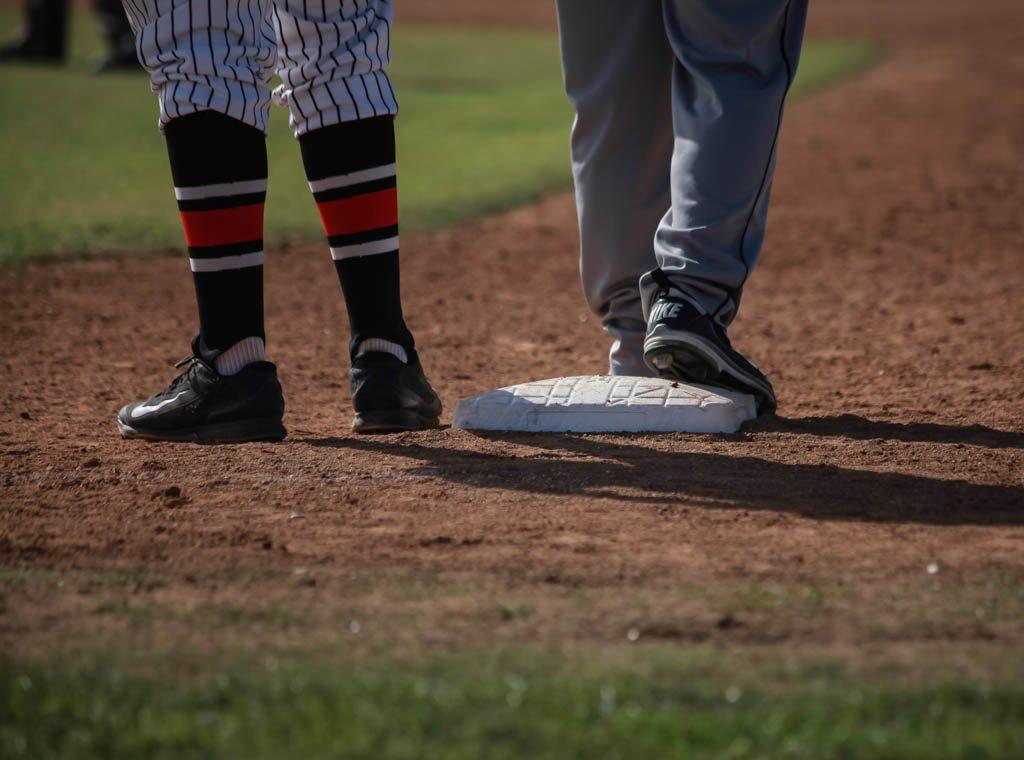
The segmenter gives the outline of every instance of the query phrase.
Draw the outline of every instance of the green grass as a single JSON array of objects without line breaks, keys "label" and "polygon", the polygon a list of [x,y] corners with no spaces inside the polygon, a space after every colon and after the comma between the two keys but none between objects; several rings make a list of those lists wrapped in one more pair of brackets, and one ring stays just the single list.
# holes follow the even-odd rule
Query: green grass
[{"label": "green grass", "polygon": [[[940,683],[905,689],[895,684],[856,682],[839,667],[822,664],[797,668],[753,666],[724,653],[633,652],[634,658],[590,656],[567,661],[552,653],[520,651],[516,656],[475,655],[438,658],[416,664],[380,662],[355,666],[329,662],[250,662],[229,665],[214,674],[140,671],[107,661],[88,665],[28,664],[0,666],[0,756],[63,758],[324,758],[592,758],[670,757],[689,758],[1007,758],[1024,756],[1024,686]],[[749,685],[754,672],[764,686]]]},{"label": "green grass", "polygon": [[[0,172],[0,264],[49,255],[80,255],[178,247],[181,239],[162,139],[156,129],[156,104],[143,74],[92,76],[88,56],[99,48],[95,25],[87,14],[78,14],[71,63],[67,68],[0,66],[0,143],[5,147]],[[505,209],[569,185],[568,133],[572,117],[561,86],[557,41],[553,32],[438,30],[405,27],[396,33],[394,78],[402,109],[399,121],[400,198],[403,230],[446,226],[472,216]],[[303,179],[297,146],[288,131],[286,112],[275,107],[268,144],[271,176],[267,221],[267,241],[320,239],[318,220]],[[877,57],[877,47],[862,42],[817,42],[805,47],[796,94],[823,86],[865,66]],[[13,14],[5,13],[2,28],[16,28]]]}]

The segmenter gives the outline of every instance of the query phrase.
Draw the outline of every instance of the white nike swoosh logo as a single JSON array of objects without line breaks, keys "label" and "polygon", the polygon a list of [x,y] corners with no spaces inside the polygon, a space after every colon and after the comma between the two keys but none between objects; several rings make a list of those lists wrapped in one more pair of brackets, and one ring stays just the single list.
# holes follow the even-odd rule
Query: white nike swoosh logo
[{"label": "white nike swoosh logo", "polygon": [[132,419],[135,419],[149,413],[154,412],[173,402],[185,394],[188,391],[181,391],[173,397],[152,405],[141,405],[133,409],[130,415]]}]

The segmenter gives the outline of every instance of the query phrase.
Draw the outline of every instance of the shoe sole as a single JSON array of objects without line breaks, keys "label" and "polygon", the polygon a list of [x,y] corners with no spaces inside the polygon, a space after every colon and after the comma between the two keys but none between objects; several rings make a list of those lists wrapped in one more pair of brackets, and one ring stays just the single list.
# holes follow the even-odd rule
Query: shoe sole
[{"label": "shoe sole", "polygon": [[758,377],[747,372],[737,365],[714,344],[695,334],[665,330],[659,334],[657,326],[644,342],[644,363],[661,376],[686,382],[711,385],[754,395],[761,415],[773,413],[777,404],[773,389]]},{"label": "shoe sole", "polygon": [[208,444],[254,442],[261,441],[280,441],[286,437],[287,432],[281,421],[276,419],[254,419],[209,425],[181,431],[169,432],[155,432],[136,429],[118,419],[117,424],[123,438],[153,441],[187,442]]},{"label": "shoe sole", "polygon": [[431,429],[439,426],[439,418],[424,416],[410,410],[384,410],[370,412],[356,413],[352,426],[353,431],[362,434],[380,434]]}]

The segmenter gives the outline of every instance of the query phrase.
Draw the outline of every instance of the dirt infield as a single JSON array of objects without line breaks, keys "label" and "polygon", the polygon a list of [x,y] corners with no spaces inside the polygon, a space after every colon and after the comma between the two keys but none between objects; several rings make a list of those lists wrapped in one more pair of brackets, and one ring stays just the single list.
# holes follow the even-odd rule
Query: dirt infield
[{"label": "dirt infield", "polygon": [[[468,641],[621,640],[628,630],[650,638],[766,646],[796,644],[863,654],[897,645],[954,644],[963,651],[1024,646],[1024,229],[1024,86],[1024,7],[1016,0],[974,3],[914,2],[814,2],[811,31],[881,39],[890,47],[887,61],[856,80],[796,104],[787,113],[765,252],[733,332],[734,341],[769,372],[780,395],[779,415],[734,436],[475,435],[450,429],[377,438],[353,437],[342,367],[342,306],[324,248],[274,249],[267,260],[269,346],[286,388],[290,437],[284,444],[214,448],[121,442],[112,423],[118,404],[152,391],[171,378],[168,363],[183,356],[194,324],[191,284],[181,257],[38,264],[0,274],[0,509],[0,564],[11,579],[0,588],[0,647],[9,652],[52,651],[83,643],[82,631],[109,638],[199,635],[224,622],[212,610],[286,607],[301,616],[305,631],[326,635],[355,613],[397,641],[460,645]],[[576,230],[571,197],[565,194],[503,216],[402,241],[408,310],[431,376],[450,411],[459,397],[526,379],[603,371],[606,342],[595,319],[585,313],[575,273]],[[527,15],[550,24],[547,2]]]}]

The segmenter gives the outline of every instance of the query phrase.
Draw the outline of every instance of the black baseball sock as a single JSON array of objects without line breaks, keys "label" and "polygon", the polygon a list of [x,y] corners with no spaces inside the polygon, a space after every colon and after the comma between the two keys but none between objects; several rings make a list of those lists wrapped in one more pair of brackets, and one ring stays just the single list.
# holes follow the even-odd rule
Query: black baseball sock
[{"label": "black baseball sock", "polygon": [[204,111],[173,119],[164,129],[178,204],[184,228],[199,310],[200,334],[204,351],[228,353],[217,358],[218,369],[224,374],[232,374],[251,361],[262,359],[264,350],[263,271],[263,213],[267,182],[266,140],[262,131],[214,111]]},{"label": "black baseball sock", "polygon": [[306,174],[318,208],[345,298],[352,340],[350,350],[353,356],[363,350],[386,351],[404,360],[415,344],[403,318],[400,291],[398,221],[394,126],[393,117],[383,116],[329,126],[306,134],[299,138]]}]

